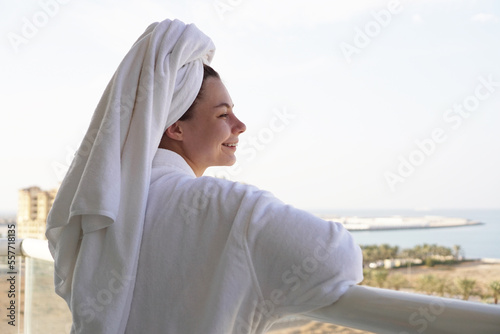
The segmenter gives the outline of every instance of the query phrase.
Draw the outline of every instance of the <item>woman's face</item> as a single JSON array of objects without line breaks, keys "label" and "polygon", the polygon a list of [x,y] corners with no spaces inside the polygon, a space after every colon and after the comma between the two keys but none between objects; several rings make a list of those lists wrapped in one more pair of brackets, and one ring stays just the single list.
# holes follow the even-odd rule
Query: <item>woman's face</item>
[{"label": "woman's face", "polygon": [[229,166],[234,164],[236,160],[235,153],[239,135],[246,130],[246,126],[237,118],[233,112],[233,103],[228,92],[220,79],[214,77],[210,77],[205,80],[202,95],[194,107],[193,112],[193,116],[187,120],[177,122],[182,130],[182,138],[184,157],[197,176],[201,176],[207,167],[214,166]]}]

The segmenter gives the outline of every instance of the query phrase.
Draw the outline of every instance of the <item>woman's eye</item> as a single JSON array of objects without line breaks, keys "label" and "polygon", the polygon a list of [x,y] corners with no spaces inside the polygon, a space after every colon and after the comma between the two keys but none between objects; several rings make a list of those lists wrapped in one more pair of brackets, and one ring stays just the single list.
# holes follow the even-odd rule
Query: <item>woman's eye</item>
[{"label": "woman's eye", "polygon": [[227,113],[220,115],[219,118],[226,118],[230,115]]}]

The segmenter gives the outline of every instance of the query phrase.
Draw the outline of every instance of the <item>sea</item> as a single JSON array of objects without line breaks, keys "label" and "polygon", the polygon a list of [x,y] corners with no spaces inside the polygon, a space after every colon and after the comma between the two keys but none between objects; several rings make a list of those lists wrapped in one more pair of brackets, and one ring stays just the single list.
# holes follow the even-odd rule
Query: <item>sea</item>
[{"label": "sea", "polygon": [[455,244],[461,247],[461,255],[468,259],[482,259],[489,258],[500,259],[500,210],[454,210],[444,209],[442,210],[348,210],[323,210],[317,213],[323,216],[343,216],[376,217],[403,216],[411,217],[434,216],[465,218],[484,223],[480,225],[438,228],[376,231],[353,231],[352,234],[355,240],[359,245],[388,244],[392,246],[397,246],[401,249],[411,248],[420,244],[435,244],[452,248]]}]

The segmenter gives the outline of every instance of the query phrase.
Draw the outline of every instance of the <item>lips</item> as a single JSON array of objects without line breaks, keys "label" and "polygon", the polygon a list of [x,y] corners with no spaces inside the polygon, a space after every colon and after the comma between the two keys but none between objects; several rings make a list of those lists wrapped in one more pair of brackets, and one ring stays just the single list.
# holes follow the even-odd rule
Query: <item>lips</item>
[{"label": "lips", "polygon": [[221,145],[228,147],[235,147],[239,144],[235,143],[224,143]]}]

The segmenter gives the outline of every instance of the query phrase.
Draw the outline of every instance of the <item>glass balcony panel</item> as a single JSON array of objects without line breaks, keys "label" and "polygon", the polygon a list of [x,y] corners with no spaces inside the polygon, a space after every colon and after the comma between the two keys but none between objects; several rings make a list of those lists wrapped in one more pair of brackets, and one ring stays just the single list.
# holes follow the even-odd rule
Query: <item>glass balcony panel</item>
[{"label": "glass balcony panel", "polygon": [[72,321],[71,314],[67,305],[64,300],[57,295],[54,290],[54,278],[53,280],[54,267],[53,262],[26,257],[26,281],[25,314],[25,334],[40,334],[51,333],[55,334],[70,333]]}]

